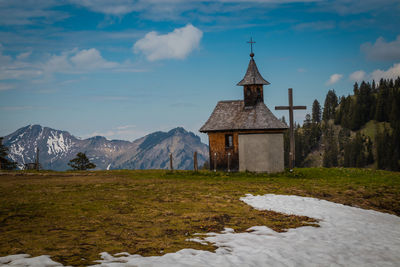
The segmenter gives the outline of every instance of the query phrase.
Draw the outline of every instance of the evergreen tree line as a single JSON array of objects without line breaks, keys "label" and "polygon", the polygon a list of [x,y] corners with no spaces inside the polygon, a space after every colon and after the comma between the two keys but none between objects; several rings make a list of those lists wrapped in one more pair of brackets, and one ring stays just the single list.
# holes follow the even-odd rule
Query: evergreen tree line
[{"label": "evergreen tree line", "polygon": [[[307,154],[318,148],[323,153],[322,166],[327,167],[334,167],[338,166],[349,167],[363,167],[368,166],[376,162],[376,167],[380,169],[395,170],[400,170],[400,77],[395,80],[389,79],[381,79],[377,85],[373,80],[372,84],[363,81],[359,86],[356,82],[353,88],[354,95],[343,96],[339,99],[333,89],[327,92],[321,119],[321,107],[316,99],[313,104],[312,115],[307,114],[302,127],[296,125],[295,129],[296,167],[307,166]],[[374,138],[363,135],[359,131],[371,120],[378,122],[374,130],[376,134]],[[286,132],[285,137],[285,163],[288,164],[289,136]]]}]

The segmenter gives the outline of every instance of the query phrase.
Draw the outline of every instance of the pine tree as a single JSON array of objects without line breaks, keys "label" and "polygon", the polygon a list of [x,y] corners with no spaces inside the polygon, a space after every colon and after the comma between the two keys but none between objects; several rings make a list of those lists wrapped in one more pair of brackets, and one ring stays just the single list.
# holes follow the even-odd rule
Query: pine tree
[{"label": "pine tree", "polygon": [[0,137],[0,169],[9,170],[11,170],[16,169],[17,165],[17,163],[13,162],[8,159],[7,158],[8,153],[8,149],[7,147],[3,145],[3,137]]},{"label": "pine tree", "polygon": [[332,126],[327,126],[326,130],[325,131],[325,146],[323,160],[323,166],[326,167],[334,167],[338,166],[338,155],[337,142],[335,139],[334,131]]},{"label": "pine tree", "polygon": [[359,132],[356,135],[354,140],[353,141],[353,158],[355,159],[354,166],[360,168],[365,166],[366,164],[366,159],[364,149],[364,142],[363,138]]},{"label": "pine tree", "polygon": [[359,87],[357,82],[356,81],[353,87],[353,91],[354,95],[358,95],[359,91]]},{"label": "pine tree", "polygon": [[325,99],[324,108],[322,118],[325,121],[327,121],[331,119],[334,119],[335,115],[335,110],[338,105],[338,99],[334,90],[329,90]]},{"label": "pine tree", "polygon": [[317,99],[315,99],[312,106],[312,122],[315,123],[320,123],[321,121],[321,107]]},{"label": "pine tree", "polygon": [[371,88],[373,93],[376,93],[377,92],[376,88],[377,90],[376,84],[374,79],[372,82],[372,84]]},{"label": "pine tree", "polygon": [[375,120],[379,121],[380,122],[388,121],[388,108],[389,94],[389,90],[387,86],[386,80],[381,79],[379,86],[379,89],[376,103]]},{"label": "pine tree", "polygon": [[313,145],[313,142],[312,137],[313,139],[312,133],[313,125],[310,114],[306,114],[305,121],[304,119],[303,126],[303,143],[304,143],[303,147],[304,159],[311,150]]},{"label": "pine tree", "polygon": [[96,168],[96,165],[90,162],[85,153],[83,153],[79,152],[74,159],[71,159],[68,164],[71,167],[75,170],[84,170]]},{"label": "pine tree", "polygon": [[398,158],[394,155],[396,150],[394,146],[393,141],[396,139],[392,137],[395,135],[391,135],[388,129],[387,130],[386,126],[382,132],[378,132],[375,139],[377,150],[377,165],[378,169],[383,169],[390,170],[397,165],[398,165]]}]

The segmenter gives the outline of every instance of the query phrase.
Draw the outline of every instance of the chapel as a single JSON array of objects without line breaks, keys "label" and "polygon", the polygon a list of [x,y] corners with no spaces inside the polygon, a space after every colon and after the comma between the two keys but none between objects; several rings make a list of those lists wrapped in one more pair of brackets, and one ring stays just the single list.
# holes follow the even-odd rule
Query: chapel
[{"label": "chapel", "polygon": [[276,118],[264,102],[264,86],[271,84],[261,76],[254,59],[254,54],[252,51],[250,55],[250,61],[245,76],[237,85],[243,87],[243,100],[235,100],[219,101],[211,115],[204,125],[201,127],[200,132],[207,133],[209,140],[209,148],[210,170],[237,171],[266,172],[271,173],[284,171],[284,150],[283,135],[288,127],[285,123]]}]

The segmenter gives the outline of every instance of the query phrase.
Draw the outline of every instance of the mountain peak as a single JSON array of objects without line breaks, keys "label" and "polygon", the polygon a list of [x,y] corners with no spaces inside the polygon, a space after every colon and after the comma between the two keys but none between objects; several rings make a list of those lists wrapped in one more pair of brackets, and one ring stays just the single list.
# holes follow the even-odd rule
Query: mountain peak
[{"label": "mountain peak", "polygon": [[189,132],[187,131],[182,127],[177,127],[172,129],[167,133],[170,134],[177,134],[179,133],[186,134]]}]

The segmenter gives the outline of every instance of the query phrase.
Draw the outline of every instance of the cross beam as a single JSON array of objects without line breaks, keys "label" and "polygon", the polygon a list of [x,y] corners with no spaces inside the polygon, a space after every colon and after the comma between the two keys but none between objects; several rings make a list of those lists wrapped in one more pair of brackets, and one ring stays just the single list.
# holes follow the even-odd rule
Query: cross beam
[{"label": "cross beam", "polygon": [[253,41],[251,37],[249,42],[246,43],[249,43],[251,47],[251,54],[253,54],[253,44],[257,43]]},{"label": "cross beam", "polygon": [[290,129],[290,142],[289,163],[289,167],[291,171],[294,168],[295,164],[295,148],[294,129],[294,125],[293,110],[298,110],[303,109],[303,110],[307,108],[306,106],[293,106],[293,90],[294,89],[290,88],[288,90],[289,106],[277,106],[276,105],[275,110],[289,110],[289,114],[290,126],[289,131]]}]

